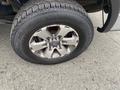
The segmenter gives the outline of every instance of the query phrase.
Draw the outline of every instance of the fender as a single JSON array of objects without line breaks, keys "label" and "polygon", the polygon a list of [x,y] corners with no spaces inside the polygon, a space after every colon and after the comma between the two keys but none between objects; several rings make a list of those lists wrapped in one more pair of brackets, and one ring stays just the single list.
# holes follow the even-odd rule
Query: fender
[{"label": "fender", "polygon": [[110,10],[108,14],[108,17],[105,23],[102,28],[97,27],[99,28],[97,30],[100,32],[107,32],[111,30],[111,29],[114,25],[119,15],[120,5],[120,0],[110,0]]}]

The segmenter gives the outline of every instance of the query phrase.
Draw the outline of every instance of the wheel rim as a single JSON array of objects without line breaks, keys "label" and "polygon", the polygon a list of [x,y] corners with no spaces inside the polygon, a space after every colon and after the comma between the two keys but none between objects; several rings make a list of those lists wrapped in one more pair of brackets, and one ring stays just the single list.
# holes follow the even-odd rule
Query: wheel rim
[{"label": "wheel rim", "polygon": [[72,28],[68,26],[64,25],[50,25],[45,27],[44,27],[35,32],[31,37],[29,41],[29,47],[32,53],[39,57],[44,58],[48,58],[50,59],[62,57],[69,54],[74,50],[77,48],[79,41],[79,36],[77,32]]}]

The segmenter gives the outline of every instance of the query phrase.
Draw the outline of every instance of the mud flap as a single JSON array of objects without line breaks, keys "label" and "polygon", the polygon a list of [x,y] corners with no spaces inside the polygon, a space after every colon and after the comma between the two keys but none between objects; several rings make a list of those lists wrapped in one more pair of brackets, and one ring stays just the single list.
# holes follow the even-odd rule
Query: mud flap
[{"label": "mud flap", "polygon": [[100,28],[96,29],[100,32],[107,32],[111,30],[111,29],[114,25],[119,15],[120,5],[120,1],[118,0],[110,0],[110,12],[108,13],[108,17],[105,23],[102,28]]}]

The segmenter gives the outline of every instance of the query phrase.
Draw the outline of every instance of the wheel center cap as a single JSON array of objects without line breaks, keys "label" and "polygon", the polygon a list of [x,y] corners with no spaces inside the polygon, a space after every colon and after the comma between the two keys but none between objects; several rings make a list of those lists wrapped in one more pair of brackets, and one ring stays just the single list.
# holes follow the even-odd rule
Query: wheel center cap
[{"label": "wheel center cap", "polygon": [[51,42],[52,46],[53,47],[57,47],[59,45],[59,41],[53,41]]},{"label": "wheel center cap", "polygon": [[52,35],[52,37],[49,44],[51,45],[49,46],[55,48],[59,46],[60,46],[60,41],[58,37],[54,35]]}]

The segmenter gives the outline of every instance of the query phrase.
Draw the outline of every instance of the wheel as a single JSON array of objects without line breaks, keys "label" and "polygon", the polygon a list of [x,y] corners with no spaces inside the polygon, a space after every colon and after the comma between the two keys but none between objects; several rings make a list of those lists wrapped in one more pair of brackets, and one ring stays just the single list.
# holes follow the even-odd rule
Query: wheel
[{"label": "wheel", "polygon": [[11,43],[13,48],[17,54],[25,60],[33,63],[40,64],[56,64],[64,62],[74,58],[81,54],[84,50],[85,51],[90,44],[93,38],[94,33],[92,24],[84,9],[74,1],[63,0],[63,2],[59,1],[49,0],[50,1],[45,0],[43,1],[39,0],[36,4],[30,1],[25,5],[22,8],[15,18],[12,26],[11,35]]}]

